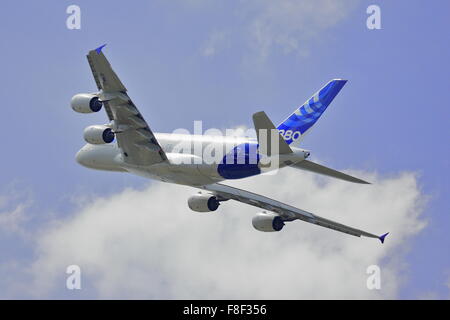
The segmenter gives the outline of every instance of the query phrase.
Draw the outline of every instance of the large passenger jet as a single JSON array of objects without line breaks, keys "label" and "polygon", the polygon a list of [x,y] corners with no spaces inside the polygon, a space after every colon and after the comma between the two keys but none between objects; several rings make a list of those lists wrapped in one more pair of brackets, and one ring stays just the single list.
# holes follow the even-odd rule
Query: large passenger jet
[{"label": "large passenger jet", "polygon": [[[379,239],[383,244],[387,233],[380,236],[335,222],[306,211],[260,195],[219,183],[231,179],[240,179],[288,167],[305,170],[355,183],[368,184],[365,181],[307,160],[311,152],[296,146],[313,126],[345,84],[347,80],[335,79],[330,81],[279,125],[276,127],[263,111],[253,114],[253,123],[257,133],[257,138],[181,134],[153,133],[141,114],[127,94],[127,90],[112,68],[102,51],[104,45],[88,53],[87,59],[98,88],[98,92],[76,94],[71,101],[72,109],[80,113],[88,113],[99,112],[103,106],[109,119],[108,124],[88,126],[84,131],[84,138],[87,143],[76,155],[76,159],[79,164],[92,169],[125,172],[160,181],[190,186],[200,189],[198,193],[191,196],[187,201],[190,209],[199,212],[209,212],[217,210],[221,203],[232,199],[264,210],[252,218],[253,227],[260,231],[269,232],[282,230],[286,222],[300,220],[355,236],[362,236]],[[205,159],[204,154],[213,154],[215,160]]]}]

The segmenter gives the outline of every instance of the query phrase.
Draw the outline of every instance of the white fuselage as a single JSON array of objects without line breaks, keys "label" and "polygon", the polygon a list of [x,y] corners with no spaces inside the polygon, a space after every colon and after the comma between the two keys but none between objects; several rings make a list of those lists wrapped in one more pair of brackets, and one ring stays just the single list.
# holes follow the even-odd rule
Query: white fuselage
[{"label": "white fuselage", "polygon": [[205,185],[222,181],[228,179],[238,179],[278,169],[303,160],[308,157],[309,153],[303,149],[293,148],[294,153],[287,155],[281,155],[269,157],[257,153],[257,141],[250,138],[178,134],[155,133],[156,138],[167,156],[168,161],[158,163],[146,166],[142,165],[135,165],[128,163],[119,146],[115,143],[97,145],[87,144],[77,153],[76,158],[77,162],[86,167],[99,170],[127,172],[152,179],[179,184],[195,186]]}]

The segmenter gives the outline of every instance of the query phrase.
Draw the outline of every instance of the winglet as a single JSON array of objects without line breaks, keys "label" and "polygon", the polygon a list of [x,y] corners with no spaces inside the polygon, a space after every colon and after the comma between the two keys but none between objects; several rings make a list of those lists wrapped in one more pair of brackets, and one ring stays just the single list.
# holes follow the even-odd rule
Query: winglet
[{"label": "winglet", "polygon": [[103,45],[95,49],[95,51],[98,53],[96,54],[100,54],[102,50],[106,45],[107,44],[103,44]]},{"label": "winglet", "polygon": [[386,233],[380,236],[379,239],[383,245],[386,236],[390,233],[389,232],[387,233]]}]

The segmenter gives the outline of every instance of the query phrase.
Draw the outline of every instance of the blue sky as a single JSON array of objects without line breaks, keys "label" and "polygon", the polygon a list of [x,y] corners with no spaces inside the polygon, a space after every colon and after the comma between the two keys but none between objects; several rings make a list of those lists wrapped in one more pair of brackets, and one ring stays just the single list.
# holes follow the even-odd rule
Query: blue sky
[{"label": "blue sky", "polygon": [[[402,298],[417,298],[427,294],[448,299],[448,289],[445,285],[450,276],[449,235],[450,215],[447,194],[449,187],[449,125],[448,92],[449,56],[448,15],[450,4],[446,1],[350,1],[312,10],[308,17],[294,10],[278,9],[264,1],[228,1],[176,0],[126,3],[109,1],[16,1],[3,4],[0,33],[2,37],[1,82],[4,110],[3,130],[8,133],[3,140],[1,193],[27,203],[31,218],[23,222],[27,234],[44,229],[53,218],[70,216],[78,206],[74,198],[111,196],[127,187],[142,188],[149,182],[129,175],[104,173],[85,169],[74,162],[74,155],[83,144],[82,131],[88,125],[105,122],[104,113],[86,116],[74,113],[69,106],[70,99],[75,93],[96,91],[85,56],[88,50],[107,42],[105,53],[154,132],[171,132],[179,127],[193,131],[193,120],[202,120],[204,128],[227,128],[239,125],[252,126],[251,114],[264,109],[275,123],[280,122],[331,78],[342,78],[350,80],[304,142],[304,147],[332,167],[374,171],[387,178],[406,171],[416,173],[420,190],[427,200],[423,216],[429,224],[406,245],[405,279],[398,296]],[[32,244],[15,233],[3,232],[0,243],[4,261],[17,261],[24,266],[38,254]],[[366,7],[374,3],[381,7],[382,30],[366,29]],[[75,3],[81,7],[81,30],[66,29],[66,7]]]}]

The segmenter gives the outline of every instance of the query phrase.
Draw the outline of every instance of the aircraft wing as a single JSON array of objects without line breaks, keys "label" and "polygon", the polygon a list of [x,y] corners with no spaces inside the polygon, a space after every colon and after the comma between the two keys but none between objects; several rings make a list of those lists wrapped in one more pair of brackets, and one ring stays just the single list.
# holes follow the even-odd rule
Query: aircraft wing
[{"label": "aircraft wing", "polygon": [[379,236],[354,228],[347,226],[331,220],[326,219],[306,211],[283,203],[248,191],[217,183],[199,187],[210,192],[216,196],[221,201],[231,199],[270,211],[278,215],[285,221],[303,220],[304,221],[358,237],[362,236],[379,239],[383,244],[386,234]]},{"label": "aircraft wing", "polygon": [[102,101],[108,117],[112,124],[112,128],[116,135],[118,146],[123,150],[125,162],[138,165],[149,165],[165,161],[167,158],[156,138],[137,108],[127,94],[127,90],[111,66],[101,50],[104,46],[98,48],[89,52],[87,58],[93,75],[99,91],[99,99]]}]

